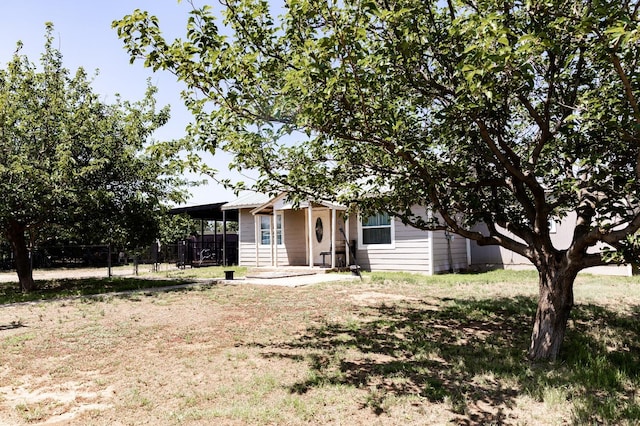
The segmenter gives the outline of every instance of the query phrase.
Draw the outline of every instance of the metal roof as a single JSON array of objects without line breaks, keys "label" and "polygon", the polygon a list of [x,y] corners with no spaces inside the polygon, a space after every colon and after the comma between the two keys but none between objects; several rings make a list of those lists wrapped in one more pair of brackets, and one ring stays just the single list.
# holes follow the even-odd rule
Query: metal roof
[{"label": "metal roof", "polygon": [[258,207],[270,201],[272,197],[267,194],[254,192],[246,192],[240,196],[235,200],[224,204],[221,208],[223,210],[235,210],[243,208],[253,208]]},{"label": "metal roof", "polygon": [[[282,200],[286,197],[286,193],[282,193],[274,197],[268,195],[268,194],[253,192],[246,192],[237,199],[222,206],[222,210],[252,209],[251,213],[255,214],[259,212],[264,212],[268,213],[272,211],[275,204]],[[346,210],[346,207],[342,205],[325,201],[313,201],[313,204],[341,210]],[[278,209],[292,209],[294,208],[293,204],[284,201]],[[308,208],[309,204],[309,201],[305,201],[295,208]]]},{"label": "metal roof", "polygon": [[227,221],[238,221],[238,211],[231,209],[230,211],[226,211],[224,215],[222,207],[228,203],[226,202],[220,202],[218,203],[214,203],[194,206],[180,207],[174,208],[169,211],[170,214],[186,214],[195,219],[208,220],[215,220],[222,221],[225,217]]}]

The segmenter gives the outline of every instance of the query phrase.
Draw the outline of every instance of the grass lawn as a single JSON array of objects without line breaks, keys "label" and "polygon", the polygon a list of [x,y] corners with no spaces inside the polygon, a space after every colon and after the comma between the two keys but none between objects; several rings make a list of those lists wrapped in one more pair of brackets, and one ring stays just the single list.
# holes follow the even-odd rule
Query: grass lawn
[{"label": "grass lawn", "polygon": [[[244,285],[213,285],[183,288],[168,292],[147,292],[14,304],[5,284],[0,314],[0,424],[33,424],[57,421],[71,425],[150,424],[171,425],[338,424],[350,425],[499,424],[527,425],[594,424],[640,424],[640,299],[639,278],[580,276],[575,287],[576,302],[560,360],[553,364],[530,364],[525,358],[536,304],[537,278],[532,272],[495,271],[491,273],[429,277],[409,274],[366,274],[364,282],[352,281],[293,288]],[[101,288],[112,291],[135,283],[93,279],[47,283],[45,294],[85,295]],[[139,278],[138,287],[189,281],[186,271],[182,275]]]}]

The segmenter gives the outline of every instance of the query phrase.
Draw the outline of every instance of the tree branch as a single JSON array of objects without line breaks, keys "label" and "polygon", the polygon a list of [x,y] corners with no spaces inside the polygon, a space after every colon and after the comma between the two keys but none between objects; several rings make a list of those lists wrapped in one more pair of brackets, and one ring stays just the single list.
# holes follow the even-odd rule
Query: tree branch
[{"label": "tree branch", "polygon": [[630,105],[633,112],[633,116],[636,122],[636,124],[640,124],[640,109],[632,87],[631,83],[622,66],[620,60],[617,55],[612,52],[610,56],[616,72],[621,80],[624,88],[626,98]]}]

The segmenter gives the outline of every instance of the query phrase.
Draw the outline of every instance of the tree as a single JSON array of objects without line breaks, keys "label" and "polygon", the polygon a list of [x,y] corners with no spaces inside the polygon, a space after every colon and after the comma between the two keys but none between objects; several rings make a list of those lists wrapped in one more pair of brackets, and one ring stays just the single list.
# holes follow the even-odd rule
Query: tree
[{"label": "tree", "polygon": [[3,197],[0,207],[0,228],[13,249],[18,277],[23,292],[35,289],[29,262],[29,247],[48,238],[81,238],[84,243],[146,244],[156,237],[158,216],[162,209],[162,201],[182,199],[181,187],[184,182],[177,174],[179,167],[173,151],[150,142],[151,133],[169,119],[168,107],[156,112],[154,98],[155,88],[149,86],[145,98],[136,103],[120,100],[111,105],[102,102],[92,90],[86,72],[81,68],[73,75],[62,66],[62,54],[52,47],[52,24],[47,24],[46,41],[39,68],[19,53],[20,43],[13,58],[0,73],[0,186]]},{"label": "tree", "polygon": [[199,221],[190,217],[186,214],[172,214],[166,213],[162,218],[160,222],[160,226],[159,241],[163,244],[174,244],[179,241],[186,239],[191,235],[196,234],[200,228]]},{"label": "tree", "polygon": [[[637,261],[635,235],[640,227],[640,123],[638,63],[640,59],[637,0],[425,0],[287,1],[279,20],[274,19],[265,0],[222,0],[223,26],[219,28],[209,8],[193,9],[184,40],[164,41],[156,17],[139,10],[114,23],[133,61],[141,57],[148,67],[173,71],[191,90],[184,95],[195,116],[194,132],[205,146],[222,148],[236,154],[235,167],[260,169],[259,190],[280,190],[348,203],[355,201],[369,209],[385,210],[419,229],[444,229],[485,245],[499,245],[527,257],[539,271],[539,301],[528,355],[533,361],[557,358],[574,301],[573,284],[579,270],[613,261]],[[548,228],[549,219],[566,217],[575,212],[575,230],[569,248],[554,248]],[[416,217],[410,207],[426,206],[434,217]],[[478,231],[478,223],[485,223],[487,231]],[[609,251],[595,250],[603,244]]]}]

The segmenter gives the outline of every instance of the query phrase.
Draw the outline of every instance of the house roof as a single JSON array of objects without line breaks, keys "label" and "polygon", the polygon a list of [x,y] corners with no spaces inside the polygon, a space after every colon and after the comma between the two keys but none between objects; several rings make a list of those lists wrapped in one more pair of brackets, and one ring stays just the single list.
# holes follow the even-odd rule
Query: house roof
[{"label": "house roof", "polygon": [[[284,210],[298,208],[307,208],[309,205],[309,201],[305,201],[296,206],[286,200],[286,193],[282,193],[274,197],[267,194],[255,192],[245,192],[235,200],[224,204],[220,209],[227,211],[227,210],[250,209],[252,214],[262,213],[271,214],[276,203],[280,203],[277,210]],[[345,206],[325,201],[313,201],[314,206],[315,205],[342,210],[346,210]]]},{"label": "house roof", "polygon": [[271,198],[266,202],[254,208],[251,212],[253,214],[263,213],[264,214],[272,214],[274,209],[283,210],[289,210],[301,208],[308,208],[310,205],[321,206],[339,210],[346,210],[346,207],[341,205],[325,201],[309,201],[309,200],[301,202],[297,205],[295,205],[286,199],[287,193],[282,193],[275,197]]},{"label": "house roof", "polygon": [[[296,206],[290,203],[285,200],[287,194],[284,192],[274,197],[260,192],[247,191],[234,200],[222,205],[221,210],[228,210],[251,209],[252,214],[262,213],[271,214],[276,203],[282,201],[278,210],[288,210],[296,208],[307,208],[309,205],[309,201],[305,201]],[[346,210],[346,206],[326,201],[313,201],[313,204],[339,210]]]},{"label": "house roof", "polygon": [[267,194],[255,192],[246,192],[238,197],[236,200],[226,203],[220,208],[223,210],[235,210],[243,208],[253,208],[258,207],[268,202],[272,198]]}]

